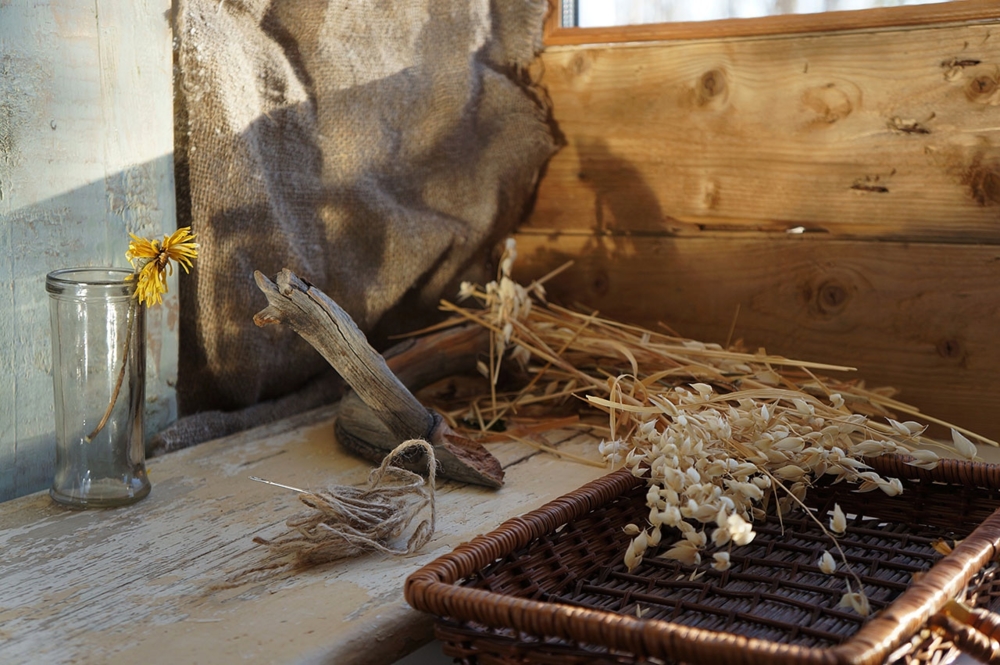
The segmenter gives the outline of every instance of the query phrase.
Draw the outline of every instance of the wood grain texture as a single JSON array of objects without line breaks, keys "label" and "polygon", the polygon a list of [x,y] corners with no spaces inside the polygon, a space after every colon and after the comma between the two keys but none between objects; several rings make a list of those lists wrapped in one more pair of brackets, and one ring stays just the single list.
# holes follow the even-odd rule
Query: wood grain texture
[{"label": "wood grain texture", "polygon": [[527,226],[533,230],[585,230],[682,235],[711,230],[783,231],[794,226],[842,236],[954,242],[1000,242],[1000,27],[996,23],[736,40],[708,40],[548,48],[533,71],[546,90],[566,146],[550,161]]},{"label": "wood grain texture", "polygon": [[[417,555],[396,558],[374,555],[332,564],[285,578],[224,591],[210,589],[233,572],[259,562],[263,549],[250,541],[253,536],[273,537],[284,530],[284,520],[303,509],[295,494],[247,480],[250,474],[304,488],[364,483],[371,466],[345,453],[333,440],[333,407],[151,460],[148,468],[154,487],[149,498],[128,508],[85,512],[65,512],[40,493],[0,505],[0,661],[7,663],[294,663],[389,663],[431,639],[431,617],[408,608],[402,596],[405,576],[438,556],[512,516],[534,508],[606,472],[602,469],[559,460],[521,444],[489,444],[507,470],[507,485],[499,492],[451,483],[438,483],[437,534]],[[598,459],[594,440],[555,433],[547,435],[553,445]]]},{"label": "wood grain texture", "polygon": [[900,398],[925,412],[996,439],[1000,434],[996,413],[1000,405],[1000,347],[996,330],[1000,329],[1000,246],[844,241],[804,237],[762,237],[758,234],[708,234],[695,238],[642,237],[520,233],[517,237],[519,257],[516,278],[523,283],[573,258],[575,264],[546,285],[553,298],[563,302],[578,302],[614,318],[655,328],[661,321],[685,337],[725,344],[738,309],[733,339],[742,339],[751,351],[762,346],[777,355],[856,367],[869,386],[890,385],[901,390]]},{"label": "wood grain texture", "polygon": [[992,0],[960,0],[920,6],[875,8],[859,11],[832,11],[813,14],[795,14],[743,19],[728,19],[694,22],[676,22],[608,27],[578,28],[563,28],[559,23],[559,0],[549,0],[551,9],[546,26],[545,41],[546,45],[568,45],[692,39],[713,39],[854,30],[866,30],[988,20],[1000,18],[1000,7]]}]

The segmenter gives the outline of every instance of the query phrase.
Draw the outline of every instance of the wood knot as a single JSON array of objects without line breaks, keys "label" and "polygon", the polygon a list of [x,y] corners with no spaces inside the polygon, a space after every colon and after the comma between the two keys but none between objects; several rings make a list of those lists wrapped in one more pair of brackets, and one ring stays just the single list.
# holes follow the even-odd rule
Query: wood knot
[{"label": "wood knot", "polygon": [[727,97],[728,87],[725,74],[721,69],[712,69],[702,75],[696,87],[696,97],[698,106],[704,106],[716,100],[724,101]]},{"label": "wood knot", "polygon": [[571,60],[569,64],[569,70],[573,76],[580,76],[585,74],[591,69],[591,58],[587,52],[582,52],[576,54]]},{"label": "wood knot", "polygon": [[803,106],[816,115],[813,124],[820,126],[833,124],[848,117],[853,111],[857,103],[850,94],[835,83],[831,82],[823,86],[812,88],[805,91],[801,97]]},{"label": "wood knot", "polygon": [[968,99],[973,102],[980,103],[993,104],[997,103],[998,89],[1000,82],[996,77],[986,74],[982,74],[969,80],[965,87],[965,92]]},{"label": "wood knot", "polygon": [[1000,204],[1000,174],[991,170],[985,170],[976,174],[970,181],[973,197],[981,206]]},{"label": "wood knot", "polygon": [[969,82],[968,89],[972,94],[976,95],[991,94],[996,88],[997,82],[991,77],[987,75],[980,75]]},{"label": "wood knot", "polygon": [[855,287],[849,275],[827,273],[818,275],[803,284],[802,295],[808,311],[813,317],[832,318],[845,310],[856,291]]},{"label": "wood knot", "polygon": [[815,305],[818,312],[822,314],[836,314],[843,310],[850,298],[850,294],[847,287],[835,280],[830,280],[821,284],[817,290],[815,301]]},{"label": "wood knot", "polygon": [[703,75],[701,79],[701,86],[706,97],[714,97],[725,91],[726,84],[724,75],[718,70],[711,70]]},{"label": "wood knot", "polygon": [[936,345],[936,350],[939,356],[948,359],[961,359],[964,355],[964,351],[963,346],[960,341],[954,338],[946,338],[939,341]]},{"label": "wood knot", "polygon": [[591,284],[592,291],[599,296],[604,296],[610,291],[610,278],[606,271],[602,270],[598,270],[594,275]]},{"label": "wood knot", "polygon": [[991,159],[981,152],[973,156],[968,166],[962,174],[962,182],[969,187],[969,192],[972,199],[982,206],[995,205],[1000,204],[1000,166],[995,159]]}]

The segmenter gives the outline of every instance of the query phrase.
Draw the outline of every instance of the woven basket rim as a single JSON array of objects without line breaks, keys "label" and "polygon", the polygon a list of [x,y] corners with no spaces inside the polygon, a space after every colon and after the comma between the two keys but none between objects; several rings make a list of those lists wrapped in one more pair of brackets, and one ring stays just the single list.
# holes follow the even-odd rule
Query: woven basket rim
[{"label": "woven basket rim", "polygon": [[[1000,545],[1000,509],[994,512],[952,551],[844,643],[829,648],[793,645],[672,623],[658,619],[640,619],[615,613],[514,597],[489,591],[456,585],[495,561],[646,482],[623,469],[606,475],[519,517],[510,518],[490,533],[480,535],[414,572],[406,580],[404,594],[410,606],[439,616],[476,622],[495,628],[510,628],[539,637],[554,637],[599,645],[639,655],[693,662],[717,662],[768,665],[787,663],[874,665],[887,657],[965,587],[978,570],[994,558]],[[866,460],[880,471],[897,477],[1000,490],[1000,465],[943,459],[933,471],[907,465],[912,458],[893,454]]]}]

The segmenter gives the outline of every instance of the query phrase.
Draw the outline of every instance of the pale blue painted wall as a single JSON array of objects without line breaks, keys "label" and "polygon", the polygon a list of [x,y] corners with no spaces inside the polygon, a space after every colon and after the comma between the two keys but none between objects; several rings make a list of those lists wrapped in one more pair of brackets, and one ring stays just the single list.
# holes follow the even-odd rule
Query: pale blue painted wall
[{"label": "pale blue painted wall", "polygon": [[[126,265],[127,231],[155,238],[176,228],[172,150],[171,41],[168,1],[118,0],[1,0],[0,5],[0,501],[48,487],[54,458],[53,415],[48,309],[43,277],[51,269],[81,265]],[[175,282],[164,308],[150,312],[147,396],[148,430],[157,430],[175,417],[174,389],[177,351],[177,303]]]}]

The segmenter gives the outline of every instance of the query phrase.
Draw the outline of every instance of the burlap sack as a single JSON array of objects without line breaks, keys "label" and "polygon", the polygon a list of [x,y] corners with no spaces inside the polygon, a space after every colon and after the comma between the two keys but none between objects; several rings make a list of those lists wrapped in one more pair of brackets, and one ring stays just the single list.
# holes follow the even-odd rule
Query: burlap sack
[{"label": "burlap sack", "polygon": [[366,332],[413,329],[465,271],[482,263],[483,251],[510,230],[523,214],[541,167],[555,149],[545,110],[525,81],[524,70],[539,50],[546,0],[179,0],[175,24],[178,41],[178,189],[189,188],[190,220],[202,249],[194,274],[181,280],[181,348],[178,394],[181,413],[238,409],[293,392],[328,368],[324,360],[293,332],[281,326],[255,327],[251,317],[267,303],[251,279],[254,269],[272,275],[286,266],[336,299]]}]

